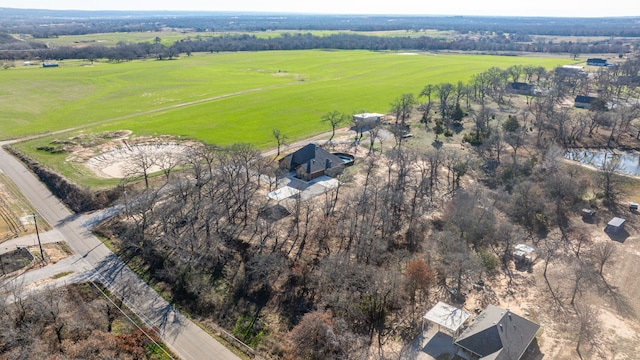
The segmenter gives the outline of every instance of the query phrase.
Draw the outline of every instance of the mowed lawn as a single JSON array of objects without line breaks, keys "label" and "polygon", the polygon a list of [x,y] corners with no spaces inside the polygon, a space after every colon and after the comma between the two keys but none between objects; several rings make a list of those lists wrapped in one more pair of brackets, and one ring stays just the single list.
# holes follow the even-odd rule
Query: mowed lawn
[{"label": "mowed lawn", "polygon": [[517,64],[551,67],[569,63],[570,59],[531,57],[431,54],[411,55],[389,52],[309,50],[305,51],[245,52],[210,54],[200,54],[171,61],[146,60],[121,63],[96,62],[93,66],[85,61],[63,61],[58,68],[17,67],[0,73],[0,139],[85,126],[85,131],[128,129],[138,135],[167,134],[187,137],[222,145],[238,142],[249,142],[261,148],[273,145],[272,129],[278,128],[292,140],[330,129],[319,121],[323,114],[334,109],[349,113],[364,110],[372,112],[387,112],[393,99],[404,93],[418,94],[425,85],[431,83],[466,81],[473,75],[494,66],[502,68]]}]

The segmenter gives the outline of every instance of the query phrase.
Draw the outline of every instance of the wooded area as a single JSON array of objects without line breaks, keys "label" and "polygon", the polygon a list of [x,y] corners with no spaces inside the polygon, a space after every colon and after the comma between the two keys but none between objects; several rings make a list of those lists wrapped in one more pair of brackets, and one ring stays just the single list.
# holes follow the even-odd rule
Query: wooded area
[{"label": "wooded area", "polygon": [[0,319],[3,325],[0,329],[0,358],[5,359],[49,358],[70,359],[153,359],[166,358],[157,355],[162,352],[152,331],[136,326],[129,317],[135,317],[124,309],[121,302],[112,302],[104,296],[103,290],[88,283],[72,285],[59,288],[49,287],[37,293],[28,295],[19,283],[10,285],[9,294],[0,300]]}]

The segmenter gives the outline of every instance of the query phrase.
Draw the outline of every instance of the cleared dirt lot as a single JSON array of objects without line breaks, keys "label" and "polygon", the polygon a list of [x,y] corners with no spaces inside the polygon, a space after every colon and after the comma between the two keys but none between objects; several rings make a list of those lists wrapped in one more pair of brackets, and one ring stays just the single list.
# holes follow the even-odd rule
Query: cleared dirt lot
[{"label": "cleared dirt lot", "polygon": [[[0,171],[0,243],[12,238],[29,234],[35,232],[32,215],[34,211],[24,196],[20,193],[12,182]],[[40,230],[44,231],[50,228],[44,221],[39,218],[38,226]]]}]

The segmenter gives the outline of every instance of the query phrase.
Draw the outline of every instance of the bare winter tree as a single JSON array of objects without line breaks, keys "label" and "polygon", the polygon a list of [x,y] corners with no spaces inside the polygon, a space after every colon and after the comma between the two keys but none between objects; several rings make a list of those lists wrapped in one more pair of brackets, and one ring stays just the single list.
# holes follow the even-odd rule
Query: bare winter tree
[{"label": "bare winter tree", "polygon": [[449,123],[449,103],[450,97],[454,89],[454,85],[450,83],[441,83],[436,85],[434,89],[435,89],[439,97],[439,102],[440,102],[439,106],[442,120],[447,127],[450,128]]},{"label": "bare winter tree", "polygon": [[156,164],[156,157],[153,151],[149,151],[147,147],[140,145],[125,148],[121,148],[120,151],[124,152],[128,160],[123,167],[123,172],[126,177],[137,177],[141,176],[144,180],[146,190],[149,188],[149,178],[152,169]]},{"label": "bare winter tree", "polygon": [[[369,139],[370,143],[369,148],[369,152],[368,154],[370,155],[375,153],[374,147],[376,139],[377,140],[379,140],[382,144],[382,139],[379,135],[380,127],[376,125],[377,126],[373,126],[368,130],[369,134]],[[381,145],[380,152],[382,152],[382,145]]]},{"label": "bare winter tree", "polygon": [[397,124],[400,119],[400,124],[404,126],[411,113],[416,102],[414,95],[410,93],[403,94],[392,102],[390,111],[394,114],[396,119],[395,123]]},{"label": "bare winter tree", "polygon": [[184,157],[180,150],[176,148],[175,151],[170,150],[174,147],[169,144],[163,144],[167,149],[162,149],[156,154],[155,159],[155,164],[158,166],[165,176],[165,181],[169,182],[170,175],[173,170],[184,162]]},{"label": "bare winter tree", "polygon": [[571,266],[573,271],[573,284],[571,292],[571,296],[570,305],[574,306],[577,295],[582,293],[585,284],[589,282],[592,277],[593,273],[593,269],[591,265],[584,260],[575,257]]},{"label": "bare winter tree", "polygon": [[612,154],[607,154],[601,165],[597,180],[603,195],[603,204],[604,204],[610,207],[615,207],[623,194],[623,188],[624,178],[619,173],[623,171],[624,167],[620,158]]},{"label": "bare winter tree", "polygon": [[576,351],[580,359],[583,359],[581,348],[585,343],[589,343],[592,350],[597,344],[597,340],[601,337],[602,329],[602,325],[599,316],[600,315],[598,310],[594,305],[588,304],[581,304],[576,307],[576,323],[575,321],[576,329]]},{"label": "bare winter tree", "polygon": [[284,134],[278,129],[273,129],[272,131],[272,135],[273,135],[277,142],[277,149],[276,160],[280,155],[281,147],[285,145],[288,138],[288,136]]},{"label": "bare winter tree", "polygon": [[321,122],[326,123],[330,125],[332,129],[332,134],[327,143],[331,143],[332,139],[334,138],[337,127],[343,124],[348,122],[350,117],[348,114],[342,113],[337,110],[333,110],[326,113],[321,117]]},{"label": "bare winter tree", "polygon": [[614,242],[601,242],[594,245],[591,254],[594,261],[597,265],[599,275],[604,279],[603,272],[604,267],[607,262],[614,256],[616,252],[616,248]]}]

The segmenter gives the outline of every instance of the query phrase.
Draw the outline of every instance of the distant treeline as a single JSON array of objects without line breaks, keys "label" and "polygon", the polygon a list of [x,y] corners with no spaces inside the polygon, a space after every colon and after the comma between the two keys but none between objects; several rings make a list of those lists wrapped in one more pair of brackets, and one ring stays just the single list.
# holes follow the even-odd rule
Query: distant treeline
[{"label": "distant treeline", "polygon": [[640,22],[638,17],[604,18],[565,18],[519,17],[439,16],[422,16],[356,15],[326,15],[258,13],[191,12],[60,11],[46,10],[31,10],[0,8],[0,32],[19,34],[30,34],[37,38],[46,38],[64,35],[75,35],[108,32],[135,31],[158,31],[164,28],[187,29],[198,31],[249,31],[294,30],[304,31],[319,30],[370,31],[408,30],[413,31],[424,29],[453,30],[461,34],[472,32],[487,32],[501,34],[573,36],[640,37]]},{"label": "distant treeline", "polygon": [[[271,38],[261,38],[251,35],[225,35],[221,36],[188,38],[176,42],[168,47],[158,41],[151,43],[147,42],[133,43],[122,42],[113,47],[95,45],[83,47],[66,46],[54,48],[44,48],[38,45],[28,50],[30,43],[22,42],[0,44],[0,59],[8,60],[29,59],[86,59],[90,61],[98,59],[107,59],[111,61],[126,61],[145,58],[171,59],[183,54],[190,55],[194,52],[261,51],[278,50],[335,49],[353,50],[357,49],[374,51],[391,50],[450,51],[474,51],[490,53],[531,52],[584,54],[595,53],[609,53],[624,54],[638,48],[639,40],[633,43],[609,40],[597,42],[585,43],[561,42],[557,43],[543,42],[520,42],[504,35],[487,37],[473,38],[467,37],[451,40],[428,37],[380,37],[347,33],[319,36],[297,33],[299,34],[285,34]],[[19,45],[19,49],[11,48]]]}]

